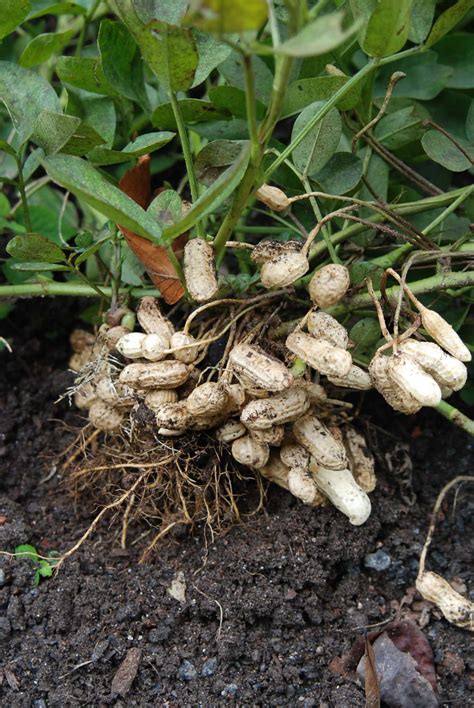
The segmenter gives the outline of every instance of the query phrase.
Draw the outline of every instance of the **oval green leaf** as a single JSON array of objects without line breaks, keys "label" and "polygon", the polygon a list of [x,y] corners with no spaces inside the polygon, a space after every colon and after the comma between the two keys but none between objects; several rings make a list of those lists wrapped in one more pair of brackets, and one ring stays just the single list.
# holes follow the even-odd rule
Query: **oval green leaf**
[{"label": "oval green leaf", "polygon": [[[319,172],[326,164],[336,151],[341,136],[342,126],[340,115],[336,109],[331,109],[317,125],[313,127],[300,143],[293,151],[292,158],[296,167],[302,174],[311,176]],[[296,120],[292,131],[291,140],[293,141],[324,105],[324,102],[315,102],[303,110]]]},{"label": "oval green leaf", "polygon": [[36,261],[49,264],[64,261],[65,255],[61,249],[47,238],[37,233],[24,233],[16,236],[10,240],[6,247],[7,253],[14,258],[21,261]]}]

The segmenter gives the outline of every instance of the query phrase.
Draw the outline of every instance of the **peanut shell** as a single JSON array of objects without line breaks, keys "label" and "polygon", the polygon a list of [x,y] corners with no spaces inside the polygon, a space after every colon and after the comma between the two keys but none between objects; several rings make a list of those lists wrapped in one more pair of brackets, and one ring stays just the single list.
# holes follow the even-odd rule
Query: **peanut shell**
[{"label": "peanut shell", "polygon": [[471,361],[472,357],[471,353],[462,340],[450,324],[440,315],[435,311],[420,305],[419,303],[418,308],[420,312],[423,327],[436,342],[452,356],[463,362],[467,362]]},{"label": "peanut shell", "polygon": [[246,344],[239,344],[232,349],[229,356],[229,360],[232,365],[233,369],[237,375],[243,375],[254,385],[270,392],[276,392],[286,390],[293,382],[293,377],[283,363],[275,359],[256,347]]},{"label": "peanut shell", "polygon": [[288,198],[284,192],[277,187],[268,184],[264,184],[256,190],[255,197],[271,209],[278,212],[286,210],[290,205]]},{"label": "peanut shell", "polygon": [[347,466],[347,457],[345,449],[341,442],[336,439],[322,422],[315,415],[309,414],[299,418],[293,425],[293,432],[296,439],[310,454],[314,459],[316,463],[326,468],[333,469],[342,469]]},{"label": "peanut shell", "polygon": [[357,484],[367,493],[371,492],[375,489],[377,481],[375,474],[375,461],[373,456],[369,449],[363,436],[351,426],[344,429],[344,439],[345,445],[348,455],[350,469]]},{"label": "peanut shell", "polygon": [[269,458],[270,451],[268,445],[258,443],[249,435],[245,435],[235,440],[232,444],[231,451],[233,457],[240,463],[253,468],[259,469],[265,466]]},{"label": "peanut shell", "polygon": [[349,336],[346,328],[342,325],[333,317],[326,312],[318,311],[311,311],[307,320],[307,327],[310,334],[317,339],[325,339],[335,346],[344,349],[348,348],[349,340]]},{"label": "peanut shell", "polygon": [[328,376],[328,380],[334,385],[340,387],[358,390],[368,390],[372,388],[372,381],[369,374],[365,370],[354,364],[352,364],[351,368],[347,374],[344,377]]},{"label": "peanut shell", "polygon": [[185,401],[178,401],[164,404],[158,409],[154,411],[156,422],[159,428],[163,427],[170,430],[186,430],[191,426],[193,419],[187,408]]},{"label": "peanut shell", "polygon": [[261,269],[260,275],[262,284],[267,288],[279,287],[281,288],[289,286],[304,275],[309,270],[309,263],[306,256],[299,252],[286,251],[264,263]]},{"label": "peanut shell", "polygon": [[222,384],[211,382],[207,382],[196,387],[192,393],[188,397],[186,403],[188,410],[192,416],[199,417],[215,415],[220,413],[226,409],[229,397],[227,392]]},{"label": "peanut shell", "polygon": [[266,399],[260,399],[252,401],[246,405],[242,411],[241,420],[250,430],[263,430],[293,421],[304,413],[309,408],[309,401],[306,391],[302,388],[293,387],[288,390]]},{"label": "peanut shell", "polygon": [[439,386],[431,375],[426,372],[417,362],[406,354],[400,352],[390,357],[388,368],[389,377],[405,392],[411,395],[423,406],[437,406],[441,400],[441,391]]},{"label": "peanut shell", "polygon": [[322,374],[329,376],[343,377],[349,373],[352,365],[352,358],[349,352],[339,347],[336,347],[326,340],[317,340],[309,334],[300,331],[293,332],[286,338],[286,345],[288,349],[299,357],[307,364]]},{"label": "peanut shell", "polygon": [[389,405],[395,410],[403,413],[407,415],[416,413],[420,410],[422,406],[418,400],[398,386],[389,375],[388,370],[390,358],[381,353],[376,353],[369,365],[369,374],[373,384],[376,389],[384,398]]},{"label": "peanut shell", "polygon": [[95,428],[105,432],[115,432],[119,430],[123,419],[123,416],[121,412],[102,401],[98,400],[93,403],[89,409],[89,420]]},{"label": "peanut shell", "polygon": [[144,398],[144,401],[147,407],[154,411],[160,409],[164,404],[177,402],[178,398],[178,395],[175,389],[158,389],[147,391]]},{"label": "peanut shell", "polygon": [[120,373],[119,379],[122,383],[137,389],[173,389],[178,387],[184,383],[188,377],[191,370],[190,367],[179,361],[165,360],[165,361],[153,363],[133,363],[126,366]]},{"label": "peanut shell", "polygon": [[445,618],[451,623],[457,626],[470,631],[474,631],[474,603],[456,591],[442,576],[430,571],[425,571],[416,578],[416,587],[418,591],[424,599],[435,604],[440,610]]},{"label": "peanut shell", "polygon": [[446,353],[439,345],[432,342],[424,342],[411,339],[403,341],[399,346],[400,351],[408,355],[413,359],[428,373],[432,376],[441,387],[446,387],[454,391],[458,391],[465,385],[467,378],[467,367],[458,359]]},{"label": "peanut shell", "polygon": [[336,304],[344,297],[350,285],[350,278],[348,269],[344,266],[339,264],[330,264],[318,269],[310,281],[308,288],[310,297],[315,304],[324,309]]},{"label": "peanut shell", "polygon": [[250,430],[250,434],[257,442],[271,446],[278,447],[282,443],[285,433],[285,429],[283,425],[275,425],[267,429],[261,430]]},{"label": "peanut shell", "polygon": [[218,286],[215,267],[214,252],[211,244],[200,238],[194,238],[187,242],[184,249],[184,272],[186,284],[189,293],[194,300],[198,302],[205,302],[212,299],[217,294]]},{"label": "peanut shell", "polygon": [[238,420],[233,419],[228,421],[218,428],[216,432],[216,438],[220,441],[227,443],[232,442],[246,434],[247,430],[243,424]]},{"label": "peanut shell", "polygon": [[197,340],[193,337],[182,332],[177,332],[171,337],[170,344],[170,349],[178,349],[172,353],[174,358],[187,364],[193,363],[196,359],[199,353],[199,347],[195,346],[188,347],[187,345],[195,345]]},{"label": "peanut shell", "polygon": [[306,468],[300,468],[296,467],[289,470],[288,477],[288,490],[296,497],[301,500],[304,504],[315,507],[324,505],[326,498],[320,491],[311,475]]},{"label": "peanut shell", "polygon": [[116,344],[117,351],[125,357],[129,359],[138,359],[143,357],[143,348],[146,334],[137,332],[129,332],[121,337]]},{"label": "peanut shell", "polygon": [[144,332],[148,334],[159,334],[171,338],[174,333],[174,328],[171,322],[161,312],[157,299],[151,296],[141,297],[137,312],[137,319]]},{"label": "peanut shell", "polygon": [[371,503],[369,498],[365,492],[357,485],[349,469],[343,469],[335,470],[325,468],[319,465],[312,459],[310,462],[310,471],[315,482],[318,487],[330,500],[336,508],[348,517],[350,523],[357,526],[362,524],[369,518],[371,511]]}]

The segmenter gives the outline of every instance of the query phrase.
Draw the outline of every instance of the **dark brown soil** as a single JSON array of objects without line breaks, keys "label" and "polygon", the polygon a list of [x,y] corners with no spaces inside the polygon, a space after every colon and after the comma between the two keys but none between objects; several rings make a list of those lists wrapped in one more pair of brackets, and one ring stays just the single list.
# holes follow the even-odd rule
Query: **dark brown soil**
[{"label": "dark brown soil", "polygon": [[[332,660],[347,651],[367,626],[393,616],[403,596],[412,588],[432,506],[441,487],[455,475],[469,473],[474,443],[435,414],[425,413],[415,420],[395,417],[369,397],[361,413],[381,427],[373,438],[380,450],[378,490],[372,496],[374,511],[366,526],[354,528],[335,509],[308,510],[278,488],[270,490],[266,512],[214,541],[179,529],[149,565],[138,565],[139,543],[124,556],[109,518],[80,552],[65,564],[58,575],[34,587],[32,562],[0,556],[0,705],[39,708],[62,706],[206,706],[227,705],[363,707],[364,692],[355,682],[336,673]],[[17,543],[33,543],[40,552],[68,550],[92,519],[91,509],[76,507],[65,492],[57,455],[73,438],[64,425],[78,425],[78,416],[64,403],[54,404],[67,385],[68,333],[55,330],[55,321],[65,322],[68,310],[64,303],[45,301],[19,304],[9,322],[2,322],[2,335],[13,338],[14,354],[1,353],[0,492],[0,550],[13,551]],[[469,679],[474,663],[468,654],[469,633],[449,625],[416,596],[411,605],[412,618],[428,622],[423,630],[434,651],[442,705],[462,707],[472,704]],[[473,535],[467,489],[460,496],[454,515],[446,506],[430,555],[430,567],[450,579],[457,576],[469,584],[470,541]],[[382,459],[400,442],[407,443],[414,468],[412,483],[418,500],[411,507],[401,499],[400,475],[389,474]],[[137,676],[124,698],[113,692],[112,681],[129,648],[140,648]],[[379,549],[390,557],[390,565],[380,572],[367,567],[365,557]],[[180,571],[186,584],[185,603],[172,598],[167,589]]]}]

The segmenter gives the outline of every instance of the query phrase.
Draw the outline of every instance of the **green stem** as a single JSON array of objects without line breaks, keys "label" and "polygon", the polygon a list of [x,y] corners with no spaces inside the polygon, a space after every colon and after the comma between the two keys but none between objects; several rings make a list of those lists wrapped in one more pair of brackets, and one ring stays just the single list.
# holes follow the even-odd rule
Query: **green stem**
[{"label": "green stem", "polygon": [[[185,163],[193,203],[199,198],[199,189],[195,175],[193,161],[188,136],[181,111],[176,95],[173,91],[170,91],[170,96],[172,108],[177,126]],[[197,233],[200,238],[205,238],[203,225],[199,220],[196,226]]]},{"label": "green stem", "polygon": [[16,157],[18,173],[18,186],[22,203],[22,207],[24,212],[25,224],[28,232],[32,232],[32,225],[25,188],[25,184],[23,175],[22,160],[22,155],[17,155]]},{"label": "green stem", "polygon": [[443,400],[435,407],[437,411],[451,422],[458,426],[470,435],[474,437],[474,420],[469,418],[452,405]]},{"label": "green stem", "polygon": [[86,38],[87,30],[99,5],[102,0],[95,0],[91,7],[85,16],[76,47],[75,52],[75,56],[80,56],[84,43]]},{"label": "green stem", "polygon": [[251,145],[251,161],[259,160],[260,156],[260,150],[256,110],[255,87],[251,55],[243,55],[243,62],[245,85],[246,113]]},{"label": "green stem", "polygon": [[[331,259],[332,263],[340,264],[341,262],[337,255],[333,244],[331,240],[331,235],[325,225],[322,227],[321,232]],[[318,221],[321,221],[323,217],[315,197],[312,195],[309,199],[314,213]],[[311,185],[306,175],[300,175],[300,178],[307,193],[312,191]]]},{"label": "green stem", "polygon": [[[58,282],[28,283],[13,285],[0,285],[0,298],[19,297],[50,296],[98,297],[98,291],[90,285],[85,283],[75,281],[73,282]],[[124,296],[129,295],[133,297],[142,297],[146,295],[159,296],[161,292],[154,288],[141,288],[137,287],[132,289],[122,288],[119,289],[119,294]],[[102,297],[111,298],[113,293],[112,287],[108,286],[102,286],[99,292]]]}]

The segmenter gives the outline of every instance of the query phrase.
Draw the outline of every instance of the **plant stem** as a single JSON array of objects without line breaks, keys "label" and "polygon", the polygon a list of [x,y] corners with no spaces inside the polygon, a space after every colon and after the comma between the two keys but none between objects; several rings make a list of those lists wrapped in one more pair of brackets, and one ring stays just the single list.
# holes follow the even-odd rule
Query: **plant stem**
[{"label": "plant stem", "polygon": [[258,160],[260,156],[260,150],[256,112],[256,108],[255,87],[251,55],[243,55],[243,62],[245,85],[245,92],[247,119],[251,145],[251,161]]},{"label": "plant stem", "polygon": [[76,47],[75,52],[75,56],[80,56],[84,43],[86,38],[87,30],[99,5],[102,0],[95,0],[89,10],[85,16]]},{"label": "plant stem", "polygon": [[[332,263],[340,264],[341,262],[337,255],[333,244],[331,240],[331,235],[328,230],[326,225],[322,227],[321,232],[331,259]],[[315,197],[312,194],[309,198],[313,211],[318,221],[321,221],[323,217]],[[307,193],[311,193],[311,185],[306,175],[300,175],[300,178]]]},{"label": "plant stem", "polygon": [[435,407],[437,411],[451,422],[458,426],[470,435],[474,437],[474,420],[469,418],[452,405],[443,400]]},{"label": "plant stem", "polygon": [[24,212],[25,224],[27,228],[28,232],[32,232],[32,224],[28,204],[25,188],[25,184],[23,175],[22,160],[22,156],[17,154],[16,158],[18,173],[18,186],[22,203],[22,207]]},{"label": "plant stem", "polygon": [[[192,200],[193,202],[197,201],[199,194],[198,184],[195,176],[192,156],[188,136],[177,97],[173,91],[170,91],[170,98],[174,116],[177,126],[187,173]],[[199,220],[196,226],[197,233],[200,238],[205,238],[203,225]]]},{"label": "plant stem", "polygon": [[[71,282],[55,282],[33,283],[26,283],[14,285],[0,285],[0,298],[15,297],[54,296],[98,297],[98,292],[95,288],[88,284],[76,281]],[[154,288],[141,288],[137,287],[132,289],[122,288],[119,289],[119,294],[124,296],[128,295],[140,297],[147,295],[160,296],[160,291]],[[113,293],[112,287],[108,286],[104,286],[100,288],[99,293],[104,297],[111,298]]]}]

